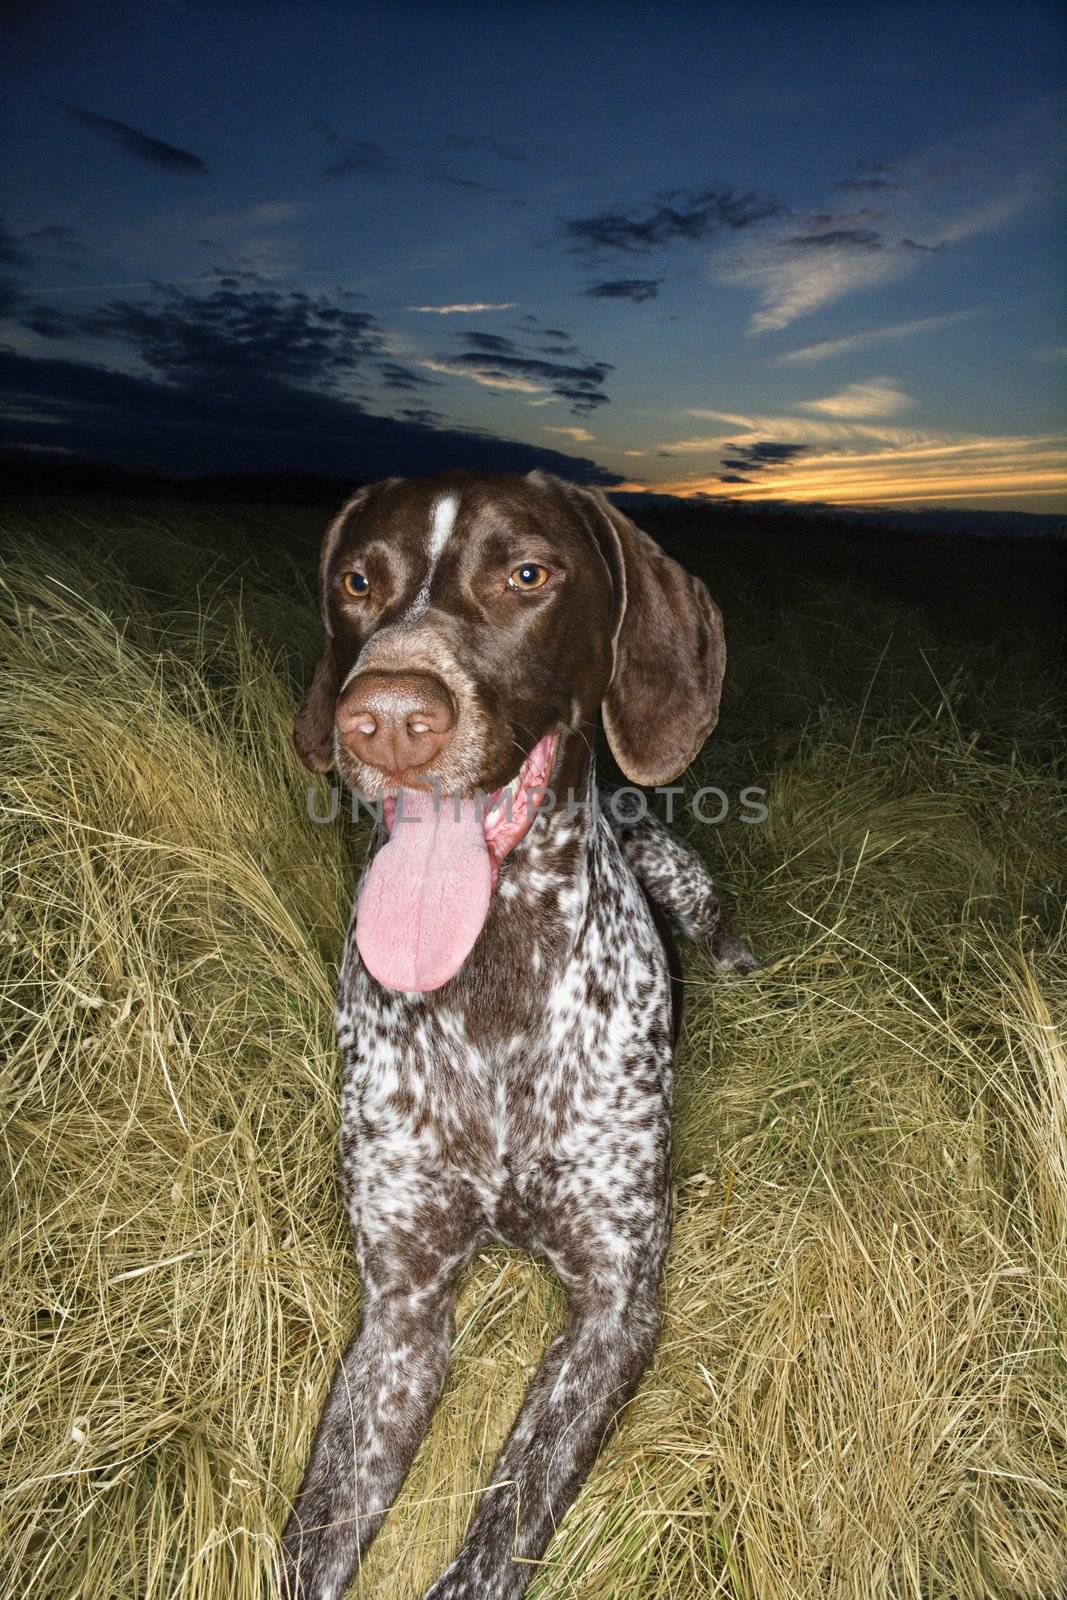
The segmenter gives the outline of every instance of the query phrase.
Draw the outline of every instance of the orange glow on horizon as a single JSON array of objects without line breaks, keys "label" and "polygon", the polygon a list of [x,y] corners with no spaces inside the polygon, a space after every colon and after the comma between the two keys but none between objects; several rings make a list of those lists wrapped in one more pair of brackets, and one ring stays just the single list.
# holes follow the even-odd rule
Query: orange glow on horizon
[{"label": "orange glow on horizon", "polygon": [[752,470],[750,483],[724,483],[718,474],[702,473],[660,482],[628,480],[619,490],[669,494],[684,498],[702,495],[747,503],[771,500],[798,503],[823,502],[842,506],[911,505],[992,501],[1051,501],[1048,511],[1067,510],[1067,440],[1055,434],[1038,437],[932,442],[866,452],[829,452],[802,456],[761,471]]}]

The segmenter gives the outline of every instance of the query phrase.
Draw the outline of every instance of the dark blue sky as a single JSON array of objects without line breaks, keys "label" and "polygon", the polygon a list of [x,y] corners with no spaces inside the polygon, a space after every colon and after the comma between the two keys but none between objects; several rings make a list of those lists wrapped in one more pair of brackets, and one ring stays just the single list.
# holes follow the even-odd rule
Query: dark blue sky
[{"label": "dark blue sky", "polygon": [[260,4],[249,1],[139,5],[26,5],[8,78],[3,207],[9,300],[3,354],[11,436],[42,453],[83,453],[188,470],[286,466],[361,476],[454,464],[549,465],[600,481],[755,498],[1060,510],[1067,505],[1063,444],[1062,135],[1064,44],[1060,7],[1041,5],[453,5]]}]

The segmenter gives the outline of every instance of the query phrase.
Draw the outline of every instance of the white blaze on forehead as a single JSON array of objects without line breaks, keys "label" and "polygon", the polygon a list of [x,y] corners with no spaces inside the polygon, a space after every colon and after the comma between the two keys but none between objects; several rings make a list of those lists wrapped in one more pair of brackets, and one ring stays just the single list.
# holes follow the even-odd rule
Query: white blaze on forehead
[{"label": "white blaze on forehead", "polygon": [[441,555],[453,530],[458,506],[458,497],[447,494],[434,503],[431,519],[428,552],[428,564],[423,582],[412,604],[403,620],[408,621],[419,617],[428,609],[431,584]]},{"label": "white blaze on forehead", "polygon": [[437,562],[452,531],[458,506],[457,496],[445,496],[436,502],[432,515],[430,549],[429,554],[431,573]]}]

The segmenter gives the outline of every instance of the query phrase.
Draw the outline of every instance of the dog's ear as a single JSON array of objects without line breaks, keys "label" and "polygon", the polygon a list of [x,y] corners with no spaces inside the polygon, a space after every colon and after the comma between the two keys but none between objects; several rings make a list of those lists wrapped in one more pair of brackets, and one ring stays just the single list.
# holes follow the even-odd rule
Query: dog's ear
[{"label": "dog's ear", "polygon": [[325,635],[322,648],[305,702],[294,720],[293,737],[297,752],[304,765],[314,772],[324,772],[334,765],[334,715],[342,678],[342,666],[333,636],[328,596],[328,586],[332,561],[343,535],[377,492],[400,479],[390,478],[361,488],[346,503],[328,527],[321,547],[318,576],[319,597]]},{"label": "dog's ear", "polygon": [[652,787],[672,781],[689,765],[717,723],[726,654],[721,614],[702,582],[687,572],[597,490],[583,490],[599,510],[600,546],[612,572],[616,596],[613,674],[601,710],[609,745],[622,771],[634,783]]},{"label": "dog's ear", "polygon": [[332,638],[327,633],[306,699],[294,720],[293,741],[301,761],[312,772],[325,772],[334,765],[334,719],[336,703],[340,687],[340,673]]}]

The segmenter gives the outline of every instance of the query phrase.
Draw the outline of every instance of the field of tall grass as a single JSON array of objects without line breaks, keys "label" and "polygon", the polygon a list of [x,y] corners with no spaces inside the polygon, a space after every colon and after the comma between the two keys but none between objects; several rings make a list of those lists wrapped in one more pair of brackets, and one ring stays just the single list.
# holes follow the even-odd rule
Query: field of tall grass
[{"label": "field of tall grass", "polygon": [[[535,1576],[534,1600],[1060,1600],[1067,1591],[1067,1058],[1059,1031],[1066,1002],[1062,694],[1048,632],[1012,614],[956,615],[949,597],[887,599],[855,580],[777,573],[718,547],[712,531],[688,553],[723,605],[731,654],[722,722],[686,783],[766,787],[766,823],[684,824],[720,879],[735,925],[767,964],[751,979],[718,979],[700,952],[686,952],[687,1016],[676,1076],[676,1227],[664,1291],[665,1327],[653,1367]],[[0,872],[0,1114],[5,1172],[0,1314],[0,1594],[57,1600],[259,1600],[268,1591],[274,1538],[298,1481],[334,1364],[358,1317],[359,1287],[334,1178],[338,1080],[330,1017],[333,980],[366,831],[311,823],[289,725],[318,635],[311,593],[318,513],[52,502],[7,512],[0,598],[3,839]],[[541,1351],[566,1312],[561,1288],[541,1265],[503,1247],[483,1254],[463,1284],[449,1384],[431,1432],[354,1591],[368,1600],[416,1600],[458,1541]]]}]

